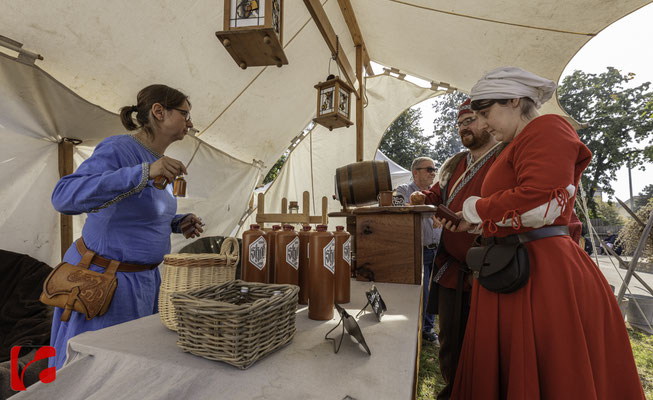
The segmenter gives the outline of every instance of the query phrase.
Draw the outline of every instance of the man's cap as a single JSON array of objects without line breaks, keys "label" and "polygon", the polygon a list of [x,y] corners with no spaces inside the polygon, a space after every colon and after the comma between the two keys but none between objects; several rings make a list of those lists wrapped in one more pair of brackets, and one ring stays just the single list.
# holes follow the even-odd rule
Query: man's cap
[{"label": "man's cap", "polygon": [[473,112],[471,108],[471,98],[467,98],[460,106],[459,109],[458,118],[464,114],[467,113],[471,113]]}]

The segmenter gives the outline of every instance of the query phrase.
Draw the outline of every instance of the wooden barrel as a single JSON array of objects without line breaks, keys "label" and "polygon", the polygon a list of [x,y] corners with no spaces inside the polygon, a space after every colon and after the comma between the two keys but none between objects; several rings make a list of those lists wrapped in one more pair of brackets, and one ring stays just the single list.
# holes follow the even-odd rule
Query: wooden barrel
[{"label": "wooden barrel", "polygon": [[388,163],[385,161],[363,161],[350,164],[336,169],[335,181],[336,191],[336,198],[343,206],[362,206],[377,203],[378,199],[378,195],[380,191],[392,190],[392,185],[390,172]]}]

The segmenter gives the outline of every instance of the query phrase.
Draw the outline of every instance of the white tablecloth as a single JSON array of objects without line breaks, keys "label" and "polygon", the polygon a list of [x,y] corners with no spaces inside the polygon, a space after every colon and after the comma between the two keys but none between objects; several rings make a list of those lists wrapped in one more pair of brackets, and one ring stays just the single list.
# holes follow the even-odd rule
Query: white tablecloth
[{"label": "white tablecloth", "polygon": [[[377,286],[389,309],[380,323],[371,311],[359,316],[358,321],[371,352],[371,357],[346,334],[338,354],[334,354],[332,342],[324,339],[325,334],[338,322],[339,316],[334,309],[334,319],[330,321],[315,321],[308,319],[306,306],[299,306],[296,319],[297,333],[288,345],[258,361],[247,370],[240,370],[230,365],[185,353],[176,345],[176,333],[163,326],[158,314],[97,331],[84,333],[68,341],[68,363],[57,372],[56,380],[50,384],[37,383],[24,392],[14,396],[12,400],[35,399],[243,399],[327,399],[340,400],[348,396],[358,400],[371,399],[384,399],[395,400],[412,398],[415,382],[421,287],[417,285],[378,283]],[[365,292],[371,284],[352,280],[351,303],[344,306],[353,317],[366,303]],[[329,336],[339,338],[341,327]]]}]

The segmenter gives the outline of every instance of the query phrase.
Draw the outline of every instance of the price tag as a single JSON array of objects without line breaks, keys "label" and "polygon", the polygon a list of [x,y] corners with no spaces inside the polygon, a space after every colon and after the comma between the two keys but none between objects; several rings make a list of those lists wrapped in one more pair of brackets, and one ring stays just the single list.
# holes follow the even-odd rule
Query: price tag
[{"label": "price tag", "polygon": [[381,318],[387,309],[386,305],[379,292],[376,286],[372,285],[371,289],[366,292],[366,296],[370,305],[371,305],[374,312],[379,322],[381,321]]}]

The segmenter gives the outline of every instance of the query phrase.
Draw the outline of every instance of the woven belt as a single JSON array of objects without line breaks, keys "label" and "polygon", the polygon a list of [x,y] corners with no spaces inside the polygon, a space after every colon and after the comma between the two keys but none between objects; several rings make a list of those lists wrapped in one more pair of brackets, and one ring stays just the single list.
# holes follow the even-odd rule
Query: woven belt
[{"label": "woven belt", "polygon": [[[158,266],[158,264],[133,264],[121,262],[118,267],[116,271],[123,272],[136,272],[148,270],[152,270]],[[91,263],[96,265],[102,268],[107,268],[112,260],[108,259],[97,254],[96,253],[91,262]],[[85,244],[81,236],[76,242],[76,246],[79,253],[82,255],[87,252],[88,249]]]},{"label": "woven belt", "polygon": [[510,235],[505,237],[493,237],[483,238],[482,241],[483,245],[498,244],[509,244],[524,243],[540,239],[557,236],[569,236],[569,231],[568,226],[548,226],[523,233]]}]

